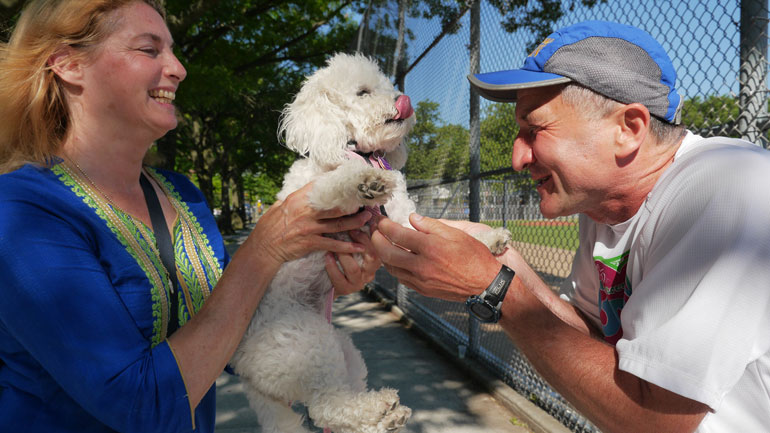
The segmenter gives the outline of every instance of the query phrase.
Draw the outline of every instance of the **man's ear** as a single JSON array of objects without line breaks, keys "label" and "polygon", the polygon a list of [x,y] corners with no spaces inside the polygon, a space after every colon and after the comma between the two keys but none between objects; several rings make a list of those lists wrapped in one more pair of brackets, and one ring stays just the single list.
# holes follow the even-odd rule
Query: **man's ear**
[{"label": "man's ear", "polygon": [[633,157],[639,149],[647,136],[650,123],[650,114],[648,109],[643,105],[639,103],[632,103],[623,106],[618,115],[617,119],[619,127],[616,138],[615,154],[617,161],[623,161]]},{"label": "man's ear", "polygon": [[79,85],[83,77],[82,64],[82,58],[76,56],[72,47],[66,46],[62,46],[52,55],[48,59],[47,64],[56,75],[63,81],[68,84]]}]

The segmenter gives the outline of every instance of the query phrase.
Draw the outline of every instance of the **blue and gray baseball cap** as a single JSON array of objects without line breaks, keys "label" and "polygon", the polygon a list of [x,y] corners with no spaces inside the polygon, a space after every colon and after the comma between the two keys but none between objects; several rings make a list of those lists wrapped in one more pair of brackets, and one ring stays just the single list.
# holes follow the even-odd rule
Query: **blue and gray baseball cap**
[{"label": "blue and gray baseball cap", "polygon": [[525,60],[521,69],[508,70],[471,75],[467,78],[482,97],[499,102],[515,102],[518,90],[574,82],[621,103],[640,103],[646,106],[652,115],[673,124],[680,124],[683,99],[675,89],[676,73],[668,56],[661,45],[645,31],[626,25],[602,21],[586,21],[556,31],[547,37]]}]

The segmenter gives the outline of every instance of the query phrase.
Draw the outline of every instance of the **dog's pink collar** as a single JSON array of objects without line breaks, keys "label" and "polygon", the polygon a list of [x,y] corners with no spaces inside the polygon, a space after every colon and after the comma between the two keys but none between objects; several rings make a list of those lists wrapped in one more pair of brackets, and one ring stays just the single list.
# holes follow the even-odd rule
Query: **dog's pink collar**
[{"label": "dog's pink collar", "polygon": [[348,159],[356,159],[364,161],[373,166],[378,167],[384,170],[392,170],[392,168],[384,156],[384,155],[378,152],[373,152],[365,154],[360,153],[352,150],[347,150]]}]

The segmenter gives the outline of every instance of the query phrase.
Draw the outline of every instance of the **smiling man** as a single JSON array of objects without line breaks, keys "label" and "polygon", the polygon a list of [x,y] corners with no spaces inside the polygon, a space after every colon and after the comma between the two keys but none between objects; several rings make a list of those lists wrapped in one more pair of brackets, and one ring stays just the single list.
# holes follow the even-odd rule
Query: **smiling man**
[{"label": "smiling man", "polygon": [[647,33],[635,27],[593,20],[558,30],[543,41],[526,59],[521,69],[484,73],[469,77],[472,86],[484,97],[498,102],[515,102],[519,134],[513,142],[513,169],[529,169],[541,198],[540,209],[545,218],[580,214],[580,243],[571,272],[558,294],[553,293],[513,248],[496,258],[468,234],[489,228],[480,224],[432,220],[415,214],[411,219],[416,231],[408,230],[382,219],[372,240],[388,270],[404,284],[428,296],[467,302],[470,313],[487,321],[498,321],[543,377],[603,431],[698,432],[765,431],[770,424],[770,211],[770,153],[745,141],[720,137],[704,139],[680,126],[682,98],[675,90],[676,74],[666,51]]}]

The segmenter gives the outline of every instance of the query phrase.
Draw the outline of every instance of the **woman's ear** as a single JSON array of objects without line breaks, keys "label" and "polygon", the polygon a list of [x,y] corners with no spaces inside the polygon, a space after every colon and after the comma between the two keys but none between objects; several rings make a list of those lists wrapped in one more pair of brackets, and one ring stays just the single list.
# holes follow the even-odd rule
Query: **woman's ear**
[{"label": "woman's ear", "polygon": [[75,55],[72,47],[66,46],[62,46],[52,55],[48,59],[47,65],[60,79],[66,83],[74,85],[79,85],[83,77],[82,64],[82,59]]},{"label": "woman's ear", "polygon": [[635,155],[645,140],[647,136],[650,123],[650,115],[649,111],[643,104],[637,103],[631,103],[623,106],[617,117],[618,126],[619,126],[616,138],[615,156],[618,161],[627,160]]}]

